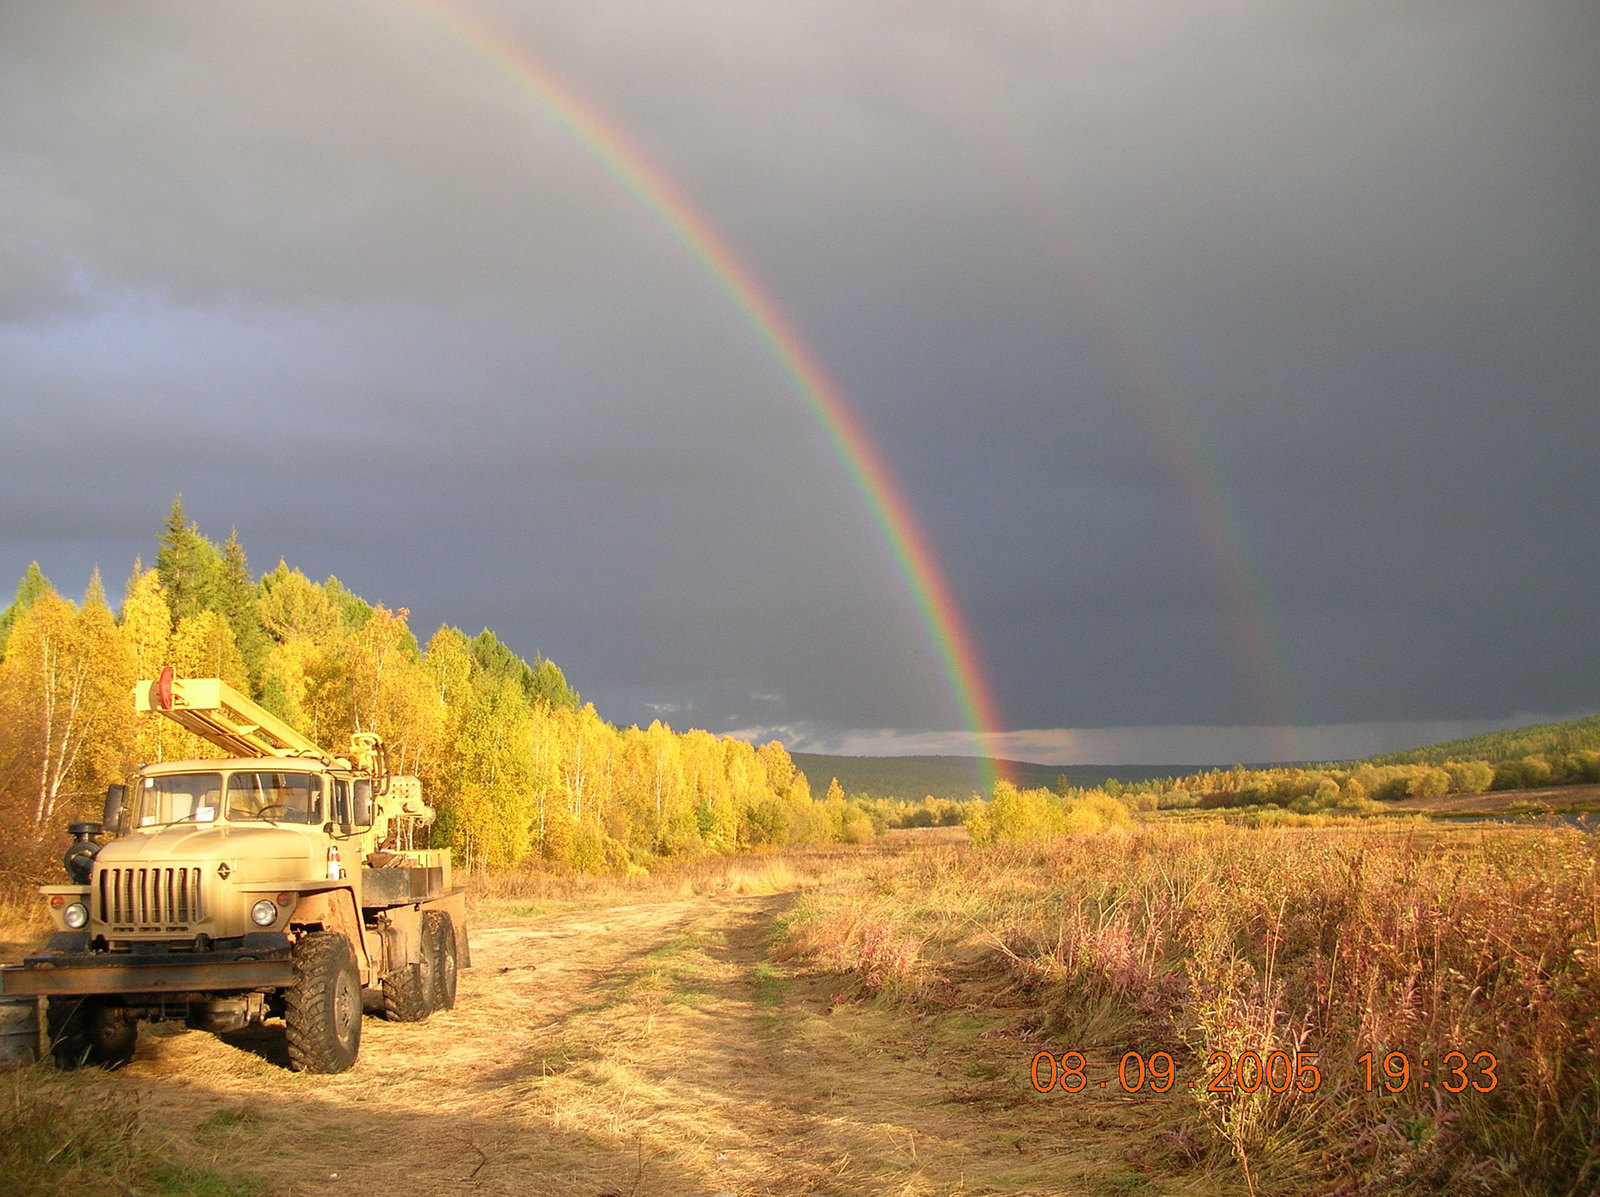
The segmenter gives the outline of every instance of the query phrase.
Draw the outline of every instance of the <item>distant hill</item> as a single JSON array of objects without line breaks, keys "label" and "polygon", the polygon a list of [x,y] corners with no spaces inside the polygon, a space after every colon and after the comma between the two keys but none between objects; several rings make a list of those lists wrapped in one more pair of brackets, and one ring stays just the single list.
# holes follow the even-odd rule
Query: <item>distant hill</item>
[{"label": "distant hill", "polygon": [[[835,776],[847,794],[915,801],[928,796],[962,800],[986,791],[981,762],[972,757],[933,755],[881,757],[848,756],[792,752],[795,765],[807,775],[813,794],[820,799]],[[1599,715],[1568,721],[1510,729],[1345,763],[1344,769],[1362,763],[1377,765],[1441,764],[1447,761],[1482,760],[1492,764],[1525,757],[1600,750],[1600,719]],[[1001,761],[1008,775],[1023,788],[1053,788],[1063,775],[1071,786],[1087,788],[1102,786],[1109,778],[1126,783],[1169,777],[1184,777],[1207,771],[1193,765],[1043,765],[1029,762]]]},{"label": "distant hill", "polygon": [[[795,765],[806,774],[814,796],[821,799],[833,777],[838,779],[846,794],[917,801],[926,796],[961,800],[981,792],[987,797],[981,762],[971,757],[933,755],[886,757],[841,756],[795,752],[791,754]],[[1051,765],[1009,761],[1001,763],[1010,777],[1023,788],[1052,788],[1063,774],[1074,787],[1096,787],[1113,778],[1124,783],[1162,777],[1187,775],[1196,771],[1194,766],[1178,765],[1139,766]]]},{"label": "distant hill", "polygon": [[1568,721],[1504,730],[1371,758],[1373,765],[1441,764],[1449,760],[1461,761],[1482,760],[1492,764],[1533,755],[1555,754],[1600,749],[1600,715]]}]

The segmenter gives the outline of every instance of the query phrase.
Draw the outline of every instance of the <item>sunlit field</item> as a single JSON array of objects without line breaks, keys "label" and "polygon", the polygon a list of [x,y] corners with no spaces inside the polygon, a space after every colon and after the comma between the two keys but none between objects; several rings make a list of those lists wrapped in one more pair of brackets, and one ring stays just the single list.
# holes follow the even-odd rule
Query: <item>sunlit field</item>
[{"label": "sunlit field", "polygon": [[808,895],[790,919],[791,942],[858,976],[863,987],[916,1003],[934,1000],[964,978],[990,981],[995,1005],[1012,1010],[1019,1041],[1051,1057],[1039,1060],[1040,1101],[1083,1103],[1107,1076],[1115,1092],[1164,1086],[1186,1098],[1165,1127],[1169,1167],[1227,1157],[1251,1191],[1291,1191],[1314,1184],[1339,1192],[1589,1193],[1600,1183],[1600,862],[1594,837],[1563,829],[1442,829],[1424,822],[1260,831],[1214,823],[1174,825],[979,852],[948,845],[884,857],[860,878]]},{"label": "sunlit field", "polygon": [[643,877],[505,871],[472,879],[474,958],[456,1009],[417,1026],[367,1019],[361,1064],[344,1077],[309,1077],[285,1071],[273,1030],[222,1040],[168,1026],[147,1031],[133,1064],[120,1073],[9,1069],[0,1119],[0,1167],[32,1193],[294,1194],[330,1183],[406,1185],[406,1191],[633,1193],[1591,1193],[1599,1180],[1600,862],[1593,836],[1556,828],[1460,828],[1386,819],[1300,829],[1157,821],[1030,845],[971,846],[963,828],[892,832],[871,844],[684,862]]}]

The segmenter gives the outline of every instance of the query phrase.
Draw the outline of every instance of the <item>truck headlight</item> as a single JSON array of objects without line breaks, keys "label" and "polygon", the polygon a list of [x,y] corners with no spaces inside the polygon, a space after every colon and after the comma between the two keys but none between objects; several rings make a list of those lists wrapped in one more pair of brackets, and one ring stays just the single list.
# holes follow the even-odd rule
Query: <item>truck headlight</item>
[{"label": "truck headlight", "polygon": [[63,912],[63,920],[67,927],[74,930],[81,929],[86,926],[89,920],[89,914],[86,906],[80,902],[75,902],[68,905]]},{"label": "truck headlight", "polygon": [[271,900],[263,899],[254,904],[251,911],[252,922],[261,927],[268,927],[275,923],[278,917],[278,908]]}]

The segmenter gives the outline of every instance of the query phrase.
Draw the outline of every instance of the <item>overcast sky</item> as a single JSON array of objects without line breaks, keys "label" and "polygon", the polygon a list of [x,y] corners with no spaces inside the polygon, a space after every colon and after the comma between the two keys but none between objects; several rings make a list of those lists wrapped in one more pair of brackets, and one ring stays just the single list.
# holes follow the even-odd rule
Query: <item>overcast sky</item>
[{"label": "overcast sky", "polygon": [[35,561],[72,595],[98,562],[115,597],[136,554],[149,561],[173,494],[216,540],[235,526],[258,572],[279,559],[411,613],[421,637],[445,621],[553,658],[607,719],[737,732],[818,751],[971,751],[949,683],[864,500],[767,344],[660,217],[458,27],[461,12],[549,66],[671,178],[786,314],[858,414],[923,526],[972,631],[1007,729],[1001,754],[1050,762],[1206,762],[1356,755],[1600,706],[1600,7],[1591,0],[1102,0],[764,0],[469,0],[450,10],[412,3],[0,3],[0,587]]}]

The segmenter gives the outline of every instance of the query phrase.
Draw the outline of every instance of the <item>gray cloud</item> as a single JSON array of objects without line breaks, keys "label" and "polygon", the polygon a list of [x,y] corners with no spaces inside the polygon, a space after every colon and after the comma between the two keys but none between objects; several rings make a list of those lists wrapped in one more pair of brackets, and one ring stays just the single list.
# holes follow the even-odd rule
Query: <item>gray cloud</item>
[{"label": "gray cloud", "polygon": [[[1286,717],[1311,728],[1455,726],[1593,708],[1600,653],[1589,634],[1600,572],[1586,551],[1600,507],[1590,475],[1600,435],[1599,15],[1585,3],[1120,5],[732,5],[701,0],[544,6],[501,0],[472,6],[502,37],[537,54],[656,159],[770,289],[847,392],[905,489],[963,604],[1010,727],[1040,729],[1031,752],[1160,750],[1159,728],[1214,727],[1217,752]],[[522,651],[548,653],[612,719],[797,728],[814,742],[899,743],[902,731],[947,736],[960,723],[929,643],[860,498],[768,348],[677,239],[525,90],[421,8],[161,4],[0,8],[0,572],[14,577],[35,556],[70,591],[96,562],[119,579],[179,489],[208,532],[236,525],[259,568],[280,556],[415,613],[417,626],[491,624]],[[1289,707],[1273,711],[1247,661],[1264,652]],[[1304,742],[1335,746],[1359,737],[1326,729]]]}]

